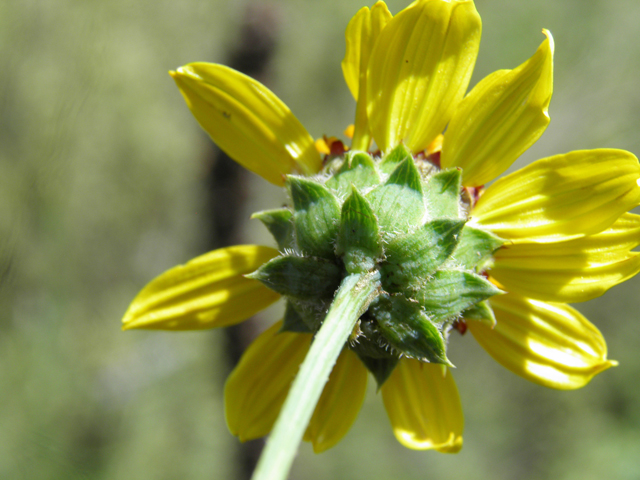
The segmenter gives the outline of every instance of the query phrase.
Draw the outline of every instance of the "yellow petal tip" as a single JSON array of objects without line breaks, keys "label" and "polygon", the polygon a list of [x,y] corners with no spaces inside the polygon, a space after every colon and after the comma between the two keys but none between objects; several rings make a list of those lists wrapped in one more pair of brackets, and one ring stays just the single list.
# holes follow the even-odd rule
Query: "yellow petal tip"
[{"label": "yellow petal tip", "polygon": [[553,37],[551,33],[548,29],[542,28],[542,33],[546,36],[549,41],[549,47],[552,54],[554,53],[555,45]]},{"label": "yellow petal tip", "polygon": [[457,453],[462,449],[463,443],[463,437],[453,432],[450,433],[448,438],[443,443],[435,443],[433,439],[429,439],[427,440],[415,438],[411,432],[400,432],[398,438],[399,442],[406,447],[413,450],[435,450],[441,453]]},{"label": "yellow petal tip", "polygon": [[355,128],[354,124],[350,124],[344,131],[343,134],[350,139],[352,139],[354,135],[354,132]]},{"label": "yellow petal tip", "polygon": [[449,438],[447,442],[441,446],[435,447],[435,450],[441,453],[447,453],[452,454],[460,452],[462,448],[463,444],[463,440],[462,436],[457,436],[453,433],[451,433]]},{"label": "yellow petal tip", "polygon": [[137,328],[139,327],[139,322],[136,321],[135,315],[131,313],[131,308],[129,308],[123,317],[121,323],[122,323],[121,330],[125,331]]}]

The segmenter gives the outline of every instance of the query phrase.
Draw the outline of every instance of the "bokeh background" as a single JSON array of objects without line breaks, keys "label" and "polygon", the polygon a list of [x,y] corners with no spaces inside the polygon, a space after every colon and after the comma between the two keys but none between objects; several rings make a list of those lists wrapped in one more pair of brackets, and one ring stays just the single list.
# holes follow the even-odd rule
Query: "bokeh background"
[{"label": "bokeh background", "polygon": [[[362,0],[286,0],[263,2],[208,0],[8,0],[0,3],[0,479],[243,479],[260,444],[252,441],[245,450],[226,430],[222,400],[223,384],[238,346],[280,315],[278,305],[235,335],[217,331],[175,333],[139,331],[121,333],[120,320],[133,296],[155,275],[212,248],[239,242],[272,244],[259,222],[249,220],[250,211],[277,207],[283,200],[280,191],[254,175],[233,170],[217,152],[191,116],[167,71],[194,60],[233,63],[255,71],[291,108],[314,137],[340,134],[353,117],[355,107],[341,76],[345,27]],[[450,351],[466,417],[465,446],[457,456],[407,450],[396,442],[373,384],[355,426],[336,448],[317,456],[304,443],[290,477],[300,479],[631,479],[640,479],[640,294],[639,277],[578,308],[601,329],[608,341],[610,356],[621,364],[594,379],[588,387],[574,392],[551,391],[525,382],[493,362],[469,336],[452,335]],[[542,40],[541,27],[551,29],[556,41],[555,87],[549,131],[518,162],[519,166],[537,158],[582,148],[615,147],[640,153],[640,3],[636,0],[475,0],[483,21],[483,38],[472,84],[498,68],[512,68],[529,58]],[[393,14],[405,7],[408,1],[388,0]]]}]

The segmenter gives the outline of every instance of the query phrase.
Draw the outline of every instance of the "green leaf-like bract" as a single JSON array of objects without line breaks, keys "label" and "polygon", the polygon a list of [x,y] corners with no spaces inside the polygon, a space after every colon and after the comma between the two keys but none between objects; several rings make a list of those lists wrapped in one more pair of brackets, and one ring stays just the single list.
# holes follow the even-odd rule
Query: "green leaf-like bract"
[{"label": "green leaf-like bract", "polygon": [[399,233],[407,232],[419,226],[422,222],[426,211],[424,203],[420,174],[411,158],[407,158],[398,165],[384,184],[377,187],[365,195],[377,216],[383,238],[391,238]]},{"label": "green leaf-like bract", "polygon": [[419,288],[436,269],[445,262],[457,246],[457,238],[465,223],[461,220],[440,219],[429,222],[411,234],[395,237],[385,249],[386,261],[381,267],[383,285],[388,292],[400,292],[408,288],[413,289]]},{"label": "green leaf-like bract", "polygon": [[303,253],[330,259],[334,259],[334,242],[337,236],[340,216],[340,206],[335,196],[324,186],[310,180],[297,177],[289,176],[287,180],[294,208],[294,226],[298,246]]},{"label": "green leaf-like bract", "polygon": [[368,370],[373,374],[379,389],[384,383],[390,375],[395,367],[399,359],[396,357],[381,358],[359,355],[359,357]]},{"label": "green leaf-like bract", "polygon": [[488,301],[482,301],[471,307],[463,312],[462,311],[462,315],[465,320],[478,321],[485,323],[492,328],[497,324],[496,320],[495,315]]},{"label": "green leaf-like bract", "polygon": [[440,172],[430,177],[426,183],[425,188],[425,195],[427,203],[429,206],[429,212],[432,217],[443,217],[460,218],[460,199],[462,170],[455,168]]},{"label": "green leaf-like bract", "polygon": [[361,152],[349,152],[339,170],[326,182],[326,186],[335,191],[341,196],[345,196],[349,194],[351,190],[351,185],[357,185],[359,189],[365,189],[380,184],[380,177],[376,169],[374,162],[368,154]]},{"label": "green leaf-like bract", "polygon": [[281,209],[267,210],[254,213],[251,218],[259,219],[268,229],[276,241],[280,250],[294,247],[293,230],[292,218],[293,214],[290,209],[283,208]]},{"label": "green leaf-like bract", "polygon": [[312,328],[307,324],[303,318],[298,312],[291,301],[288,299],[285,309],[285,313],[283,319],[283,324],[280,331],[286,331],[302,333],[313,333]]},{"label": "green leaf-like bract", "polygon": [[260,281],[265,285],[280,294],[304,300],[332,297],[342,278],[342,273],[339,267],[334,263],[321,258],[315,257],[279,256],[262,265],[257,271],[247,276]]},{"label": "green leaf-like bract", "polygon": [[469,272],[454,270],[441,270],[436,272],[430,281],[424,284],[414,297],[429,314],[435,322],[440,323],[452,318],[473,305],[501,292],[500,290],[483,277]]},{"label": "green leaf-like bract", "polygon": [[408,300],[402,295],[388,297],[380,297],[379,301],[370,307],[370,312],[377,322],[383,335],[394,348],[410,357],[425,361],[439,363],[450,364],[446,357],[444,340],[440,331],[430,320],[421,306]]},{"label": "green leaf-like bract", "polygon": [[462,268],[480,270],[485,266],[486,262],[491,256],[504,242],[492,233],[472,227],[466,227],[462,232],[457,247],[453,253],[449,262],[450,265],[454,265]]},{"label": "green leaf-like bract", "polygon": [[314,334],[320,327],[342,280],[349,275],[370,273],[380,277],[376,292],[377,297],[362,314],[348,344],[374,376],[379,386],[383,384],[401,357],[406,356],[423,361],[451,365],[446,355],[446,339],[455,320],[480,321],[493,325],[496,320],[487,299],[501,292],[482,275],[492,260],[492,254],[505,242],[491,233],[467,224],[473,198],[461,185],[461,170],[456,168],[441,171],[422,156],[416,161],[405,146],[399,145],[382,158],[375,158],[365,152],[351,151],[342,158],[331,158],[320,176],[314,178],[289,176],[286,183],[293,204],[291,209],[286,208],[255,213],[275,237],[282,255],[268,262],[250,276],[286,297],[287,303],[282,330]]},{"label": "green leaf-like bract", "polygon": [[408,159],[412,159],[412,155],[410,151],[402,143],[392,150],[380,161],[379,166],[382,173],[386,174],[390,174],[396,168],[398,164]]},{"label": "green leaf-like bract", "polygon": [[342,255],[345,268],[348,273],[362,273],[372,270],[383,253],[377,220],[368,201],[352,186],[351,194],[345,201],[342,207],[341,222],[337,241],[336,252],[339,256]]}]

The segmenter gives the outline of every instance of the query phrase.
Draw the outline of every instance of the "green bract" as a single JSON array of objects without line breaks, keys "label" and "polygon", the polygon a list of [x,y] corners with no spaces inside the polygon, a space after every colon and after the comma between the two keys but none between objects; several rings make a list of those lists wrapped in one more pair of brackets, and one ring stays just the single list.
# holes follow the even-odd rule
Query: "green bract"
[{"label": "green bract", "polygon": [[376,297],[361,315],[348,345],[360,358],[381,385],[393,370],[399,358],[405,356],[427,362],[451,365],[446,356],[447,335],[453,324],[462,318],[494,323],[494,315],[486,299],[501,292],[482,275],[502,241],[491,233],[466,225],[469,206],[468,196],[461,186],[461,171],[457,169],[441,170],[423,157],[414,158],[402,144],[381,159],[362,152],[350,152],[329,162],[317,178],[288,176],[286,182],[293,208],[259,212],[253,216],[263,222],[274,236],[282,253],[249,276],[288,298],[283,330],[315,333],[319,328],[341,282],[347,275],[378,271],[379,275]]}]

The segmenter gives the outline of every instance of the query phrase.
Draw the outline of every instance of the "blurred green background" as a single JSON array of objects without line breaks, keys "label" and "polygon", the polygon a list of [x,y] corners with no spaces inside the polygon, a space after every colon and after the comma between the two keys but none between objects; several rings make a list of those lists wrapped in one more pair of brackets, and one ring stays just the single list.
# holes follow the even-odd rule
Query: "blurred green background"
[{"label": "blurred green background", "polygon": [[[191,116],[167,71],[190,61],[225,62],[240,40],[240,29],[249,1],[88,0],[9,0],[0,3],[0,451],[0,479],[242,479],[237,460],[238,442],[225,428],[222,400],[223,381],[230,367],[223,356],[224,333],[217,331],[180,333],[120,331],[120,318],[139,289],[157,274],[210,248],[212,235],[205,181],[211,169],[211,144]],[[478,347],[471,336],[452,335],[450,353],[465,412],[465,447],[456,455],[409,451],[396,442],[373,384],[355,426],[338,446],[318,456],[304,443],[290,478],[305,479],[640,479],[640,322],[640,277],[579,308],[601,329],[608,341],[610,356],[621,363],[578,392],[559,392],[532,385],[504,370]],[[640,88],[640,3],[636,0],[476,0],[483,22],[483,39],[472,85],[495,69],[515,67],[530,56],[544,38],[539,29],[550,28],[556,41],[555,86],[549,130],[517,164],[581,148],[614,147],[640,153]],[[338,135],[353,117],[355,107],[341,76],[345,26],[361,5],[360,0],[274,0],[262,3],[263,23],[278,42],[263,80],[287,103],[313,136]],[[241,242],[272,244],[262,226],[248,219],[250,211],[278,206],[282,199],[279,190],[249,173],[242,180]],[[409,2],[389,0],[389,9],[395,14]],[[260,328],[279,314],[277,306],[264,315]]]}]

